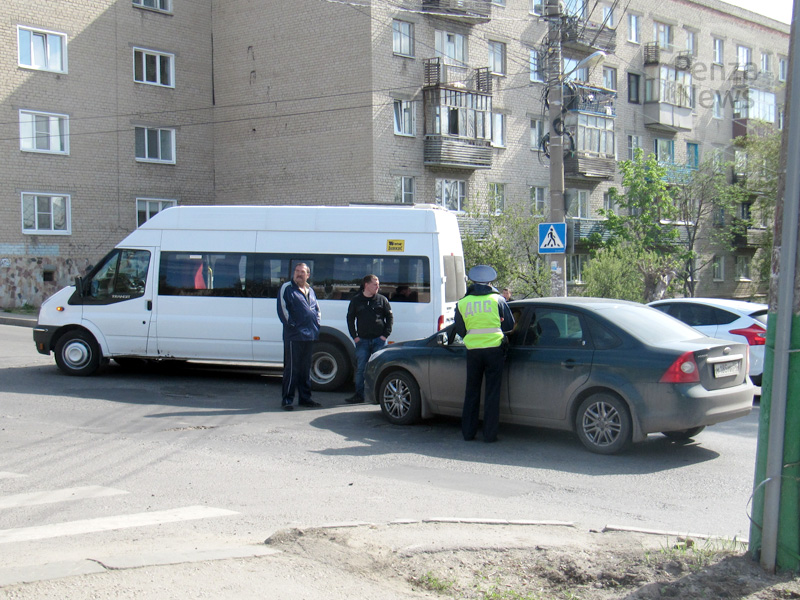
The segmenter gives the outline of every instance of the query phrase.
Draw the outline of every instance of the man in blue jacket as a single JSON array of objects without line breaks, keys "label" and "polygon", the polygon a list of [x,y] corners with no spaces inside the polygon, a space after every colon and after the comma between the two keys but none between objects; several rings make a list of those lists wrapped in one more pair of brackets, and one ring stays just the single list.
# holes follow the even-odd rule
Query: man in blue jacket
[{"label": "man in blue jacket", "polygon": [[308,407],[317,407],[322,406],[311,399],[311,383],[310,374],[313,344],[319,338],[320,322],[320,311],[314,291],[308,284],[310,270],[306,263],[298,263],[294,270],[293,279],[283,284],[278,295],[277,310],[280,319],[283,324],[284,360],[282,406],[283,410],[293,410],[293,402],[296,389],[299,396],[298,405]]}]

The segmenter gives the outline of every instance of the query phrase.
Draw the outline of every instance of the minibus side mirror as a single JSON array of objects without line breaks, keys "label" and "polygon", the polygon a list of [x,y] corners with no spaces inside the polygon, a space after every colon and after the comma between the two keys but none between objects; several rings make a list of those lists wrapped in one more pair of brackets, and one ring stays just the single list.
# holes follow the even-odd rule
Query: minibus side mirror
[{"label": "minibus side mirror", "polygon": [[79,297],[83,298],[83,281],[82,277],[78,276],[75,279],[75,283],[76,291]]}]

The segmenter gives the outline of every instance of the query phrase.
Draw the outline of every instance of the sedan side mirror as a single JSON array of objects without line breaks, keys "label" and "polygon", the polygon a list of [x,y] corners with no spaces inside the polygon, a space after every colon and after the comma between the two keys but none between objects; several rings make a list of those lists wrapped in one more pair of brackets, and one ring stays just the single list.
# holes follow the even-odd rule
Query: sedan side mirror
[{"label": "sedan side mirror", "polygon": [[447,346],[448,344],[448,336],[446,332],[442,331],[437,334],[437,338],[436,338],[438,346]]}]

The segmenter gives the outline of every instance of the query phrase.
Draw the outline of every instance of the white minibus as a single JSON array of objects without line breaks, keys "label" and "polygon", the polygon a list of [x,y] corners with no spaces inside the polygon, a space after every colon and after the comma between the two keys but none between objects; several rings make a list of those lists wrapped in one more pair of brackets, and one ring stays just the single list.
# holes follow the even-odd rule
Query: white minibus
[{"label": "white minibus", "polygon": [[178,206],[161,211],[129,235],[72,286],[62,289],[42,304],[33,337],[40,354],[54,353],[58,367],[69,375],[90,375],[111,358],[121,365],[151,360],[173,360],[279,366],[283,359],[282,328],[276,310],[276,298],[281,285],[291,278],[295,263],[307,262],[321,311],[321,335],[314,352],[312,378],[316,390],[335,390],[352,379],[355,347],[347,331],[346,314],[350,298],[358,291],[363,275],[378,275],[382,293],[390,299],[394,315],[394,327],[390,342],[426,337],[453,320],[456,302],[465,294],[466,282],[462,246],[457,221],[452,213],[428,204],[403,207],[355,206]]}]

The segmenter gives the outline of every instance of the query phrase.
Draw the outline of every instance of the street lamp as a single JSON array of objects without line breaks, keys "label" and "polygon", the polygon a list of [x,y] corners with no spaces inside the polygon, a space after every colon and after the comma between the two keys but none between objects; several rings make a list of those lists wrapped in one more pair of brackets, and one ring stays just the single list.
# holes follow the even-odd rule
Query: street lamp
[{"label": "street lamp", "polygon": [[[567,73],[563,73],[562,46],[562,16],[559,0],[546,0],[545,15],[549,23],[548,40],[549,59],[548,63],[549,139],[550,169],[550,222],[566,223],[564,191],[564,168],[563,135],[564,131],[563,88],[564,80],[579,69],[586,67],[594,67],[605,59],[606,53],[602,51],[596,51],[580,61]],[[551,262],[551,295],[563,297],[567,296],[566,275],[566,253],[553,254]],[[566,252],[567,243],[563,240]]]}]

